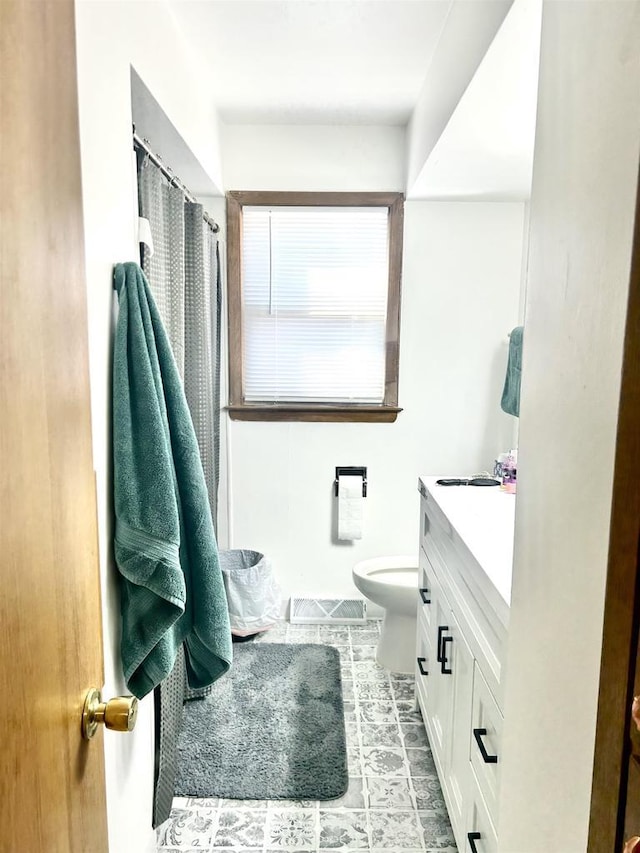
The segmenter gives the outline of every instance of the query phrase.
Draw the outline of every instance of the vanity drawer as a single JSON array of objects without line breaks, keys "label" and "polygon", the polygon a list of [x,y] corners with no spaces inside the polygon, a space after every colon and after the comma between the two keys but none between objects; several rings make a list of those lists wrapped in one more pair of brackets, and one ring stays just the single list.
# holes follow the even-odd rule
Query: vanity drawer
[{"label": "vanity drawer", "polygon": [[433,569],[424,551],[421,546],[419,553],[419,579],[418,602],[418,611],[429,631],[431,627],[432,613]]},{"label": "vanity drawer", "polygon": [[470,792],[464,840],[465,846],[460,849],[460,853],[497,853],[498,846],[496,831],[487,810],[485,802],[474,777],[470,786]]},{"label": "vanity drawer", "polygon": [[490,816],[493,822],[497,824],[499,787],[501,768],[501,745],[503,722],[503,716],[476,662],[474,669],[474,678],[471,721],[470,760],[479,787],[482,793]]}]

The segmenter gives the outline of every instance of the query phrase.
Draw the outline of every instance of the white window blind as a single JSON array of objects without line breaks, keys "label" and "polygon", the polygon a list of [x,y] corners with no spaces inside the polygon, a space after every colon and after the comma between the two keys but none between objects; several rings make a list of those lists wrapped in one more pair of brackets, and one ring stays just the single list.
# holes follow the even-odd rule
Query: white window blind
[{"label": "white window blind", "polygon": [[243,207],[242,250],[243,286],[243,381],[245,402],[382,403],[384,398],[386,321],[388,284],[388,208],[382,207]]}]

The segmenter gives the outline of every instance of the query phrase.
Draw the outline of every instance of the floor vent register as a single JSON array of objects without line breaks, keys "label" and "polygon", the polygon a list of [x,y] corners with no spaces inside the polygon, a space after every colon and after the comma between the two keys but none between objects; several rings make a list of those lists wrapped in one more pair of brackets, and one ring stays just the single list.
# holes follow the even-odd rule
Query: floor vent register
[{"label": "floor vent register", "polygon": [[294,624],[364,624],[366,620],[366,603],[363,599],[335,598],[313,598],[292,596],[290,602],[290,622]]}]

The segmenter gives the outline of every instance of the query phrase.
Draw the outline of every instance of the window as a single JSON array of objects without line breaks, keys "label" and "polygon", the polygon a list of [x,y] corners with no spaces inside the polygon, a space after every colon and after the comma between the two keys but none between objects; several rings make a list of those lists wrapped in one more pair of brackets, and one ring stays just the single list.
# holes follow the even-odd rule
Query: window
[{"label": "window", "polygon": [[403,194],[359,193],[298,193],[232,192],[227,195],[228,249],[230,386],[229,412],[234,419],[257,420],[395,421],[398,411],[398,358],[403,208]]}]

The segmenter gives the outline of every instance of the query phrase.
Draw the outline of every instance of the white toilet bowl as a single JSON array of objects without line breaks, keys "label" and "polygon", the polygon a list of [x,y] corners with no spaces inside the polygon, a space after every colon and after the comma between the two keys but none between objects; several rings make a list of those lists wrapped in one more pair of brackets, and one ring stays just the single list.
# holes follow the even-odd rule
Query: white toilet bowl
[{"label": "white toilet bowl", "polygon": [[384,613],[381,636],[378,643],[376,659],[380,665],[391,671],[403,673],[414,673],[416,634],[418,574],[418,558],[413,556],[387,556],[368,560],[357,563],[352,570],[354,584],[363,595],[374,603],[384,608]]}]

